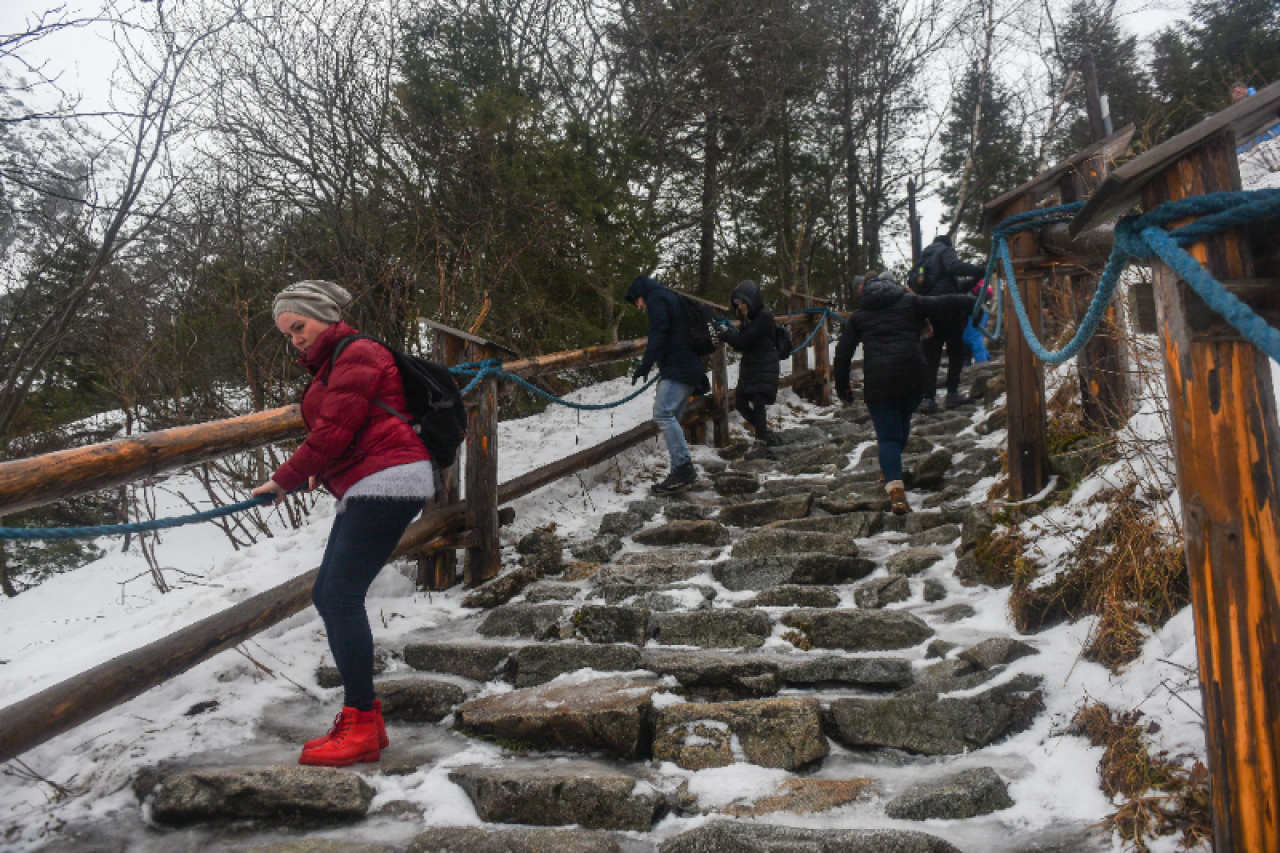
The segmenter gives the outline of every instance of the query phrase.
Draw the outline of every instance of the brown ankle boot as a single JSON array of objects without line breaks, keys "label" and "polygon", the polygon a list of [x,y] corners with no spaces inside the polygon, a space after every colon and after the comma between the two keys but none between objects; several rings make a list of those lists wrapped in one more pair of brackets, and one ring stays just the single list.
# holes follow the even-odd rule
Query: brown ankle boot
[{"label": "brown ankle boot", "polygon": [[[389,745],[389,740],[386,731],[385,723],[382,714],[381,700],[375,699],[373,707],[373,711],[376,716],[379,739],[379,749],[386,749]],[[328,733],[321,737],[309,740],[304,745],[304,751],[317,748],[330,740],[338,729],[342,716],[341,712],[335,718],[333,727]]]},{"label": "brown ankle boot", "polygon": [[886,484],[886,489],[889,495],[891,504],[891,511],[896,515],[903,515],[913,512],[907,500],[904,484],[901,480],[896,480]]}]

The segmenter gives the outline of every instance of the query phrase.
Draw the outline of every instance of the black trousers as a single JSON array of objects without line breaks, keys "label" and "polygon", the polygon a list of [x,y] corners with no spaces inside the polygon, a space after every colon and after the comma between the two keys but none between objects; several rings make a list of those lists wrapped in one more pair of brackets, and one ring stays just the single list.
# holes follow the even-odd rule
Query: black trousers
[{"label": "black trousers", "polygon": [[922,347],[929,366],[927,381],[923,396],[926,400],[936,396],[938,375],[944,347],[947,353],[948,365],[946,383],[947,394],[957,394],[967,352],[967,348],[963,339],[967,318],[966,314],[959,314],[942,320],[933,321],[934,331],[933,335],[922,342]]},{"label": "black trousers", "polygon": [[768,435],[767,418],[767,400],[769,395],[762,393],[748,393],[736,392],[735,397],[735,408],[752,428],[756,438],[763,440]]},{"label": "black trousers", "polygon": [[372,710],[375,697],[373,681],[374,649],[371,629],[366,610],[365,600],[369,587],[389,558],[408,525],[423,508],[425,502],[419,498],[388,498],[356,497],[347,501],[344,509],[335,519],[312,593],[313,601],[324,622],[331,651],[344,685],[344,705],[367,711]]}]

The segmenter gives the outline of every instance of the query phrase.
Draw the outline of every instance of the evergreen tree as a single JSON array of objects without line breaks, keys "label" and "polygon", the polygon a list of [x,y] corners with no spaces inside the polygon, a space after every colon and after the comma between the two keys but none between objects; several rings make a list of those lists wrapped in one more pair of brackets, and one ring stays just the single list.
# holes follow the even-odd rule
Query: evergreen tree
[{"label": "evergreen tree", "polygon": [[1230,104],[1229,87],[1238,80],[1258,89],[1280,79],[1280,2],[1276,0],[1197,0],[1191,6],[1189,23],[1167,29],[1153,41],[1154,54],[1152,65],[1164,134],[1171,135],[1189,127]]},{"label": "evergreen tree", "polygon": [[1001,82],[993,78],[984,81],[979,66],[973,65],[965,74],[959,91],[952,101],[949,118],[940,136],[943,152],[940,161],[943,173],[951,177],[943,183],[940,196],[947,208],[944,219],[950,221],[965,192],[961,180],[972,139],[972,122],[978,98],[982,98],[981,122],[968,183],[968,199],[960,219],[960,226],[964,233],[963,243],[985,257],[991,242],[981,233],[982,204],[1027,181],[1033,175],[1032,160],[1011,93]]},{"label": "evergreen tree", "polygon": [[[1091,52],[1097,75],[1099,93],[1108,98],[1113,130],[1132,123],[1141,127],[1152,106],[1151,86],[1140,55],[1137,37],[1124,31],[1113,15],[1114,4],[1092,0],[1073,0],[1056,46],[1055,90],[1063,84],[1079,66],[1081,55],[1087,49]],[[1077,70],[1075,81],[1066,101],[1066,113],[1060,117],[1053,151],[1059,159],[1068,157],[1093,143],[1087,115],[1086,88]]]}]

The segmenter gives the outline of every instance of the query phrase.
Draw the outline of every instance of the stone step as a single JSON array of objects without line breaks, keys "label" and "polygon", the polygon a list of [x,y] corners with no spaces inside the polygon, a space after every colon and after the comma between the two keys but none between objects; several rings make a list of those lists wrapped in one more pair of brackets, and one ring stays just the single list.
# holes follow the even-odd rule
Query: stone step
[{"label": "stone step", "polygon": [[701,770],[745,761],[759,766],[792,770],[818,762],[828,754],[830,748],[823,732],[821,707],[815,698],[770,698],[716,703],[678,703],[658,709],[654,726],[653,756],[655,760],[671,762],[687,770]]},{"label": "stone step", "polygon": [[418,835],[408,847],[406,853],[526,853],[621,853],[621,847],[613,836],[603,832],[535,828],[501,829],[470,827],[446,827],[430,829]]},{"label": "stone step", "polygon": [[659,853],[798,853],[961,853],[956,847],[938,837],[917,831],[885,829],[809,829],[732,821],[713,821],[666,840],[658,847]]},{"label": "stone step", "polygon": [[251,820],[267,824],[291,826],[302,820],[338,822],[364,819],[375,794],[374,788],[359,775],[335,768],[296,765],[292,766],[237,766],[190,769],[144,774],[135,780],[134,791],[140,798],[151,797],[151,815],[157,823],[173,826],[212,821]]},{"label": "stone step", "polygon": [[520,824],[532,826],[579,826],[588,829],[648,832],[665,805],[664,798],[650,782],[600,762],[583,761],[555,762],[522,760],[495,766],[462,766],[449,771],[449,779],[466,791],[481,819],[487,823]]}]

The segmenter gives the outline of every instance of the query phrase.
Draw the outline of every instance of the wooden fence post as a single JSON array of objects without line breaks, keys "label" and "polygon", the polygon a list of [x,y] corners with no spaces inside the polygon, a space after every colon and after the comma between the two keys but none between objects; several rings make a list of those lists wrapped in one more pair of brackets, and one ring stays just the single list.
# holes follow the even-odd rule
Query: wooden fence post
[{"label": "wooden fence post", "polygon": [[[468,433],[465,478],[466,525],[472,540],[468,548],[464,579],[466,587],[475,587],[497,574],[502,566],[498,533],[497,408],[498,378],[491,376],[481,380],[473,392],[476,405],[468,408]],[[481,341],[467,344],[468,361],[481,361],[499,356],[499,351]]]},{"label": "wooden fence post", "polygon": [[[791,345],[793,349],[800,346],[808,336],[812,328],[812,323],[806,320],[794,324],[791,328]],[[809,356],[807,348],[802,348],[791,356],[792,373],[796,374],[809,369]],[[784,290],[788,300],[788,312],[795,312],[805,307],[805,300],[802,294]],[[796,391],[799,396],[808,400],[809,394],[807,388],[796,387]]]},{"label": "wooden fence post", "polygon": [[727,346],[723,343],[719,343],[712,357],[711,383],[714,406],[712,415],[713,441],[715,447],[726,447],[729,442],[728,381],[727,366]]},{"label": "wooden fence post", "polygon": [[[1045,395],[1042,365],[1031,351],[1014,312],[1012,298],[1007,291],[1004,296],[1007,337],[1005,356],[1005,369],[1007,388],[1009,496],[1013,500],[1022,500],[1037,494],[1047,485],[1049,473]],[[1027,231],[1009,238],[1009,247],[1018,280],[1017,284],[1033,330],[1038,337],[1043,338],[1043,324],[1041,310],[1041,280],[1039,272],[1033,267],[1019,268],[1019,259],[1038,256],[1038,239],[1033,232]],[[1002,218],[1031,210],[1032,206],[1029,197],[1023,195],[1004,208]]]},{"label": "wooden fence post", "polygon": [[[1268,357],[1224,326],[1165,264],[1153,262],[1154,285],[1162,337],[1187,559],[1192,591],[1214,805],[1214,848],[1218,853],[1280,850],[1280,431]],[[1145,208],[1194,195],[1240,188],[1233,133],[1223,132],[1187,151],[1146,184],[1141,197]],[[1186,249],[1219,281],[1251,279],[1254,273],[1248,241],[1240,231],[1226,231]]]},{"label": "wooden fence post", "polygon": [[[445,590],[457,584],[457,552],[453,549],[442,549],[418,557],[418,587],[430,590]],[[453,366],[463,362],[464,342],[438,327],[434,332],[434,358],[443,364]],[[435,496],[434,503],[438,506],[452,504],[460,501],[460,490],[458,472],[459,465],[440,471],[441,492]]]},{"label": "wooden fence post", "polygon": [[812,401],[821,406],[830,406],[832,399],[832,375],[830,359],[829,324],[827,316],[823,315],[817,318],[819,326],[813,342],[815,381],[813,388],[814,397]]}]

